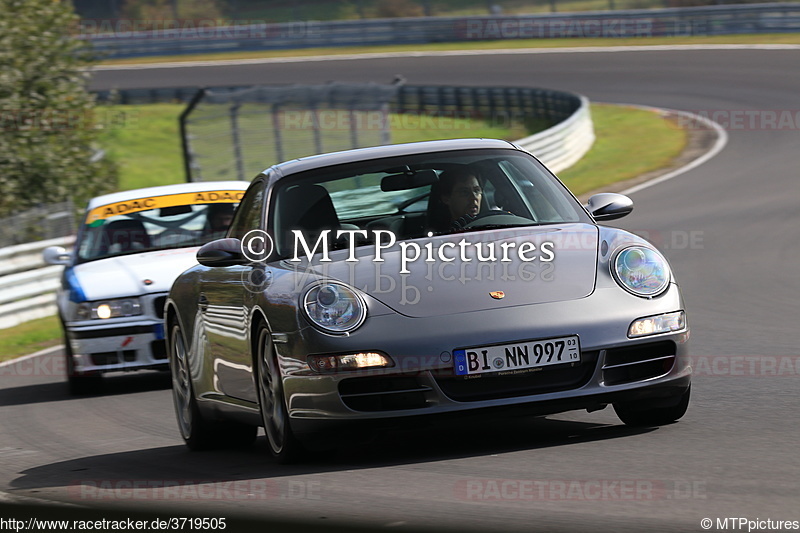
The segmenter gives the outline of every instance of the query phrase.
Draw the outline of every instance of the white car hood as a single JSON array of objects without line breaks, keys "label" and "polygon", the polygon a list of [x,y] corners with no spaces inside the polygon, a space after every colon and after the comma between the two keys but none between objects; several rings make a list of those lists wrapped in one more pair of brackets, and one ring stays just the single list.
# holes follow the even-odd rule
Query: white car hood
[{"label": "white car hood", "polygon": [[[90,301],[155,293],[168,292],[179,274],[197,264],[196,255],[198,247],[191,247],[134,254],[97,260],[74,266],[73,271],[85,295],[86,299]],[[151,284],[147,286],[143,280],[151,280]]]}]

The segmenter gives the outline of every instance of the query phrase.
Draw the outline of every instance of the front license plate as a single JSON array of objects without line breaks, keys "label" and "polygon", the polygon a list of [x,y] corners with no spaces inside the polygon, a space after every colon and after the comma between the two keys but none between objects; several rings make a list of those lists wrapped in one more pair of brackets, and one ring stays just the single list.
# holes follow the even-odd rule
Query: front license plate
[{"label": "front license plate", "polygon": [[461,349],[454,350],[455,370],[456,375],[471,375],[487,373],[513,371],[569,363],[580,363],[580,351],[578,335],[557,338]]}]

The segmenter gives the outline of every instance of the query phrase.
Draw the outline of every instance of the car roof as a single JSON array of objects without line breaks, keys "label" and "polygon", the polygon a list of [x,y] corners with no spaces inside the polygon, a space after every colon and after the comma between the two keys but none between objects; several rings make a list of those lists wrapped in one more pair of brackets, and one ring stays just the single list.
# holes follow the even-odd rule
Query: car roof
[{"label": "car roof", "polygon": [[493,139],[452,139],[446,140],[428,141],[363,148],[303,157],[278,164],[264,171],[265,173],[275,170],[279,177],[314,169],[353,162],[390,157],[458,150],[491,149],[513,149],[520,150],[520,148],[508,141]]},{"label": "car roof", "polygon": [[246,190],[249,186],[251,182],[241,181],[214,181],[210,182],[194,182],[175,184],[122,191],[95,197],[90,200],[86,209],[90,210],[96,207],[134,199],[185,193],[214,191],[221,190]]}]

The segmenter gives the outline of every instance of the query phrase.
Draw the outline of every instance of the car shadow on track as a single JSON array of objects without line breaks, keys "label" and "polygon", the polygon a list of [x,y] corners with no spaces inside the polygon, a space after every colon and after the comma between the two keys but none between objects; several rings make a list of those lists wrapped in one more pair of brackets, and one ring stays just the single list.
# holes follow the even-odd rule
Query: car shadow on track
[{"label": "car shadow on track", "polygon": [[11,483],[12,490],[25,492],[53,488],[59,499],[78,502],[82,500],[105,499],[110,503],[123,497],[131,497],[133,487],[141,487],[140,496],[144,499],[165,499],[163,487],[176,486],[185,491],[190,487],[206,490],[210,487],[230,487],[232,483],[243,483],[245,487],[240,499],[258,499],[258,495],[244,493],[263,490],[281,495],[293,476],[330,473],[434,462],[518,452],[614,439],[620,439],[656,430],[652,428],[633,429],[622,425],[599,424],[578,421],[528,417],[523,419],[493,421],[480,428],[468,427],[455,428],[444,425],[422,430],[382,431],[365,440],[342,443],[336,451],[311,455],[302,464],[278,465],[270,458],[264,436],[259,437],[254,446],[243,449],[191,452],[182,445],[155,448],[85,457],[43,465],[22,471],[22,475]]},{"label": "car shadow on track", "polygon": [[111,374],[103,377],[96,391],[86,395],[73,396],[69,392],[66,380],[62,381],[50,381],[44,382],[36,377],[19,377],[15,379],[14,386],[6,388],[0,388],[0,407],[87,399],[99,399],[106,396],[111,396],[171,389],[171,377],[169,372],[161,371],[142,371],[129,374]]}]

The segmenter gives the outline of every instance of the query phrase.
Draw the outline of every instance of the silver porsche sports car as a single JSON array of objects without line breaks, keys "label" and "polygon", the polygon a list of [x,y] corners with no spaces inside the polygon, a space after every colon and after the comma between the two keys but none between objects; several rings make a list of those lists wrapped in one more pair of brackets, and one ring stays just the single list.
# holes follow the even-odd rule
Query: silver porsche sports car
[{"label": "silver porsche sports car", "polygon": [[682,297],[666,260],[649,242],[630,233],[596,224],[628,214],[633,206],[627,197],[611,193],[595,195],[585,207],[532,155],[507,142],[495,140],[452,140],[377,147],[309,157],[272,166],[256,177],[243,197],[225,238],[208,243],[197,251],[198,264],[176,278],[166,303],[165,316],[175,406],[181,434],[191,449],[252,442],[258,426],[263,426],[273,455],[282,463],[301,457],[303,450],[325,446],[327,432],[364,424],[415,422],[421,417],[494,414],[501,410],[536,416],[580,409],[594,411],[612,405],[621,420],[628,425],[660,425],[682,418],[689,403],[691,370],[687,354],[688,329]]}]

